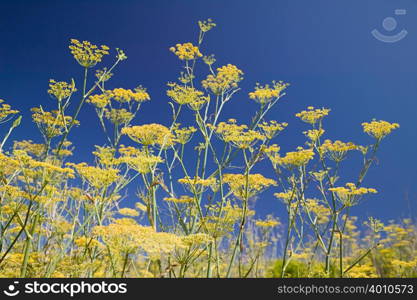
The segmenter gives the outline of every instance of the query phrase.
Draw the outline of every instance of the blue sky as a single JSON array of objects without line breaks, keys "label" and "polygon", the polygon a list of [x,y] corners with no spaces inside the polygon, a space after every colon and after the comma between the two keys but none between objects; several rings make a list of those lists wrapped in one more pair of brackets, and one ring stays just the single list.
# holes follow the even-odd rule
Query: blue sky
[{"label": "blue sky", "polygon": [[[146,104],[135,122],[140,124],[168,120],[170,112],[165,93],[167,82],[175,80],[181,68],[180,62],[167,49],[174,44],[197,40],[197,20],[212,17],[218,26],[209,33],[202,51],[206,54],[216,53],[217,66],[229,63],[235,64],[245,72],[242,89],[226,107],[225,118],[233,116],[240,121],[246,121],[257,106],[246,97],[257,81],[264,84],[275,79],[292,83],[285,98],[271,113],[268,118],[288,122],[290,126],[277,141],[284,151],[290,151],[305,141],[301,132],[308,128],[293,115],[309,106],[328,107],[333,110],[325,123],[328,138],[348,140],[361,144],[371,143],[370,138],[363,133],[360,124],[373,118],[399,123],[402,127],[384,141],[378,156],[379,163],[370,171],[364,185],[376,188],[380,193],[366,200],[354,212],[363,217],[371,215],[384,220],[416,215],[417,205],[417,123],[415,118],[417,110],[417,2],[410,0],[275,0],[241,1],[131,0],[38,1],[2,0],[0,6],[0,97],[23,112],[24,120],[14,134],[15,139],[41,139],[31,122],[29,109],[34,106],[53,108],[54,103],[46,93],[49,79],[68,80],[73,77],[80,83],[82,71],[70,55],[68,48],[69,38],[75,38],[124,49],[129,58],[117,70],[110,86],[132,88],[142,83],[147,88],[153,100]],[[73,130],[69,138],[77,145],[76,160],[90,160],[94,144],[102,145],[105,141],[91,107],[86,105],[79,118],[82,126]],[[383,43],[370,34],[374,28],[387,35],[396,34],[405,28],[409,34],[398,43]],[[282,207],[275,199],[257,203],[260,213],[282,212]],[[394,17],[398,23],[396,28],[389,33],[381,23],[387,17]],[[345,161],[346,180],[352,180],[356,177],[355,165]],[[407,15],[395,15],[395,9],[407,9]],[[359,160],[359,156],[352,155],[352,160]],[[197,72],[206,71],[200,67]]]}]

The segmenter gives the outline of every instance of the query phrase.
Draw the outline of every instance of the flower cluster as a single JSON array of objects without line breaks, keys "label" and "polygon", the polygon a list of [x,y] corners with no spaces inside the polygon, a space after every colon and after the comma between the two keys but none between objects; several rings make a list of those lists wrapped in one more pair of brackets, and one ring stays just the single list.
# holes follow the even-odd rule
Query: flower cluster
[{"label": "flower cluster", "polygon": [[263,86],[258,83],[257,84],[255,88],[255,91],[249,93],[249,98],[254,100],[262,105],[264,105],[275,99],[277,99],[281,96],[281,92],[286,89],[289,85],[288,83],[284,83],[283,81],[273,81],[271,86],[267,84]]},{"label": "flower cluster", "polygon": [[211,91],[214,95],[219,95],[237,87],[239,82],[243,79],[243,72],[234,65],[228,64],[228,65],[217,68],[217,75],[208,75],[206,79],[202,81],[202,86],[206,89]]},{"label": "flower cluster", "polygon": [[175,54],[180,60],[193,60],[199,57],[203,56],[200,52],[198,47],[193,45],[192,43],[186,43],[182,44],[176,44],[175,47],[171,47],[169,50]]},{"label": "flower cluster", "polygon": [[170,130],[166,127],[160,124],[153,123],[151,124],[147,124],[139,126],[135,126],[127,127],[123,128],[121,132],[129,136],[129,138],[138,143],[147,146],[153,146],[157,145],[163,148],[171,146],[173,143],[173,135]]},{"label": "flower cluster", "polygon": [[229,187],[232,193],[238,198],[242,200],[248,199],[256,195],[261,192],[268,187],[276,185],[276,181],[271,179],[267,178],[260,174],[250,174],[246,175],[244,174],[224,174],[223,180]]},{"label": "flower cluster", "polygon": [[216,26],[216,25],[213,21],[213,20],[209,18],[209,19],[201,21],[198,21],[198,25],[199,25],[201,31],[203,32],[207,32]]},{"label": "flower cluster", "polygon": [[[248,129],[248,126],[243,124],[241,125],[236,124],[236,120],[230,119],[226,122],[220,122],[215,129],[216,133],[218,134],[221,139],[227,143],[229,143],[235,147],[241,149],[246,149],[254,145],[257,141],[262,140],[266,137],[257,131]],[[264,125],[265,127],[268,125]]]},{"label": "flower cluster", "polygon": [[94,66],[101,61],[103,56],[109,54],[109,47],[102,45],[99,47],[87,41],[81,42],[75,39],[71,39],[71,44],[69,47],[71,53],[80,65],[86,68],[89,68]]},{"label": "flower cluster", "polygon": [[326,153],[329,157],[329,158],[337,162],[339,162],[345,158],[348,151],[355,150],[357,150],[357,146],[351,142],[347,142],[347,143],[337,140],[333,142],[330,140],[325,140],[324,142],[319,148],[320,155],[325,155]]},{"label": "flower cluster", "polygon": [[58,82],[52,79],[50,79],[49,84],[48,94],[49,94],[59,101],[61,101],[66,98],[70,97],[75,91],[76,93],[75,83],[76,82],[72,81],[69,83],[62,81]]},{"label": "flower cluster", "polygon": [[353,183],[346,183],[345,187],[337,187],[329,188],[329,191],[336,193],[339,199],[344,205],[349,206],[357,202],[358,198],[366,194],[373,193],[377,193],[376,189],[370,188],[358,187]]},{"label": "flower cluster", "polygon": [[330,110],[325,108],[319,109],[315,109],[314,107],[310,106],[306,110],[296,114],[296,117],[300,118],[301,120],[305,122],[313,125],[320,121],[326,116],[329,114]]},{"label": "flower cluster", "polygon": [[378,140],[380,140],[389,134],[394,130],[398,128],[399,128],[399,124],[395,123],[390,123],[384,120],[379,121],[374,120],[368,123],[366,122],[362,123],[363,128],[364,132],[368,134]]},{"label": "flower cluster", "polygon": [[273,161],[273,164],[276,163],[280,165],[284,166],[288,168],[305,166],[309,161],[313,159],[314,155],[314,151],[311,149],[304,149],[298,146],[297,151],[291,152],[287,152],[285,156],[283,157],[276,157],[276,161]]},{"label": "flower cluster", "polygon": [[170,83],[167,85],[172,88],[167,91],[167,95],[175,102],[181,105],[188,105],[191,109],[196,111],[201,109],[210,99],[209,96],[204,96],[204,93],[192,87],[179,85],[175,83]]}]

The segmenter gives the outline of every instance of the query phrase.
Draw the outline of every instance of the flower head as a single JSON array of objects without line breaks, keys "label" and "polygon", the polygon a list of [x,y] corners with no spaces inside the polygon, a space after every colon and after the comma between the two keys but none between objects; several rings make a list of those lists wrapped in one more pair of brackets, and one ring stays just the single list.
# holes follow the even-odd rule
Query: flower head
[{"label": "flower head", "polygon": [[313,125],[320,121],[326,116],[330,113],[330,109],[324,109],[326,108],[318,109],[314,109],[314,107],[310,106],[306,110],[296,114],[296,117],[300,118],[301,120],[305,122]]},{"label": "flower head", "polygon": [[99,47],[87,41],[81,42],[75,39],[71,39],[71,45],[69,46],[71,53],[80,65],[86,68],[89,68],[94,66],[101,61],[103,56],[109,54],[109,47],[102,45]]},{"label": "flower head", "polygon": [[203,56],[200,52],[198,47],[193,45],[192,43],[186,43],[182,44],[176,44],[175,47],[171,47],[170,50],[172,52],[181,60],[193,60],[199,57]]},{"label": "flower head", "polygon": [[281,96],[281,92],[286,89],[289,85],[288,83],[284,83],[283,81],[273,81],[271,86],[268,84],[264,85],[264,86],[257,84],[255,88],[255,91],[249,93],[249,98],[254,100],[262,105],[264,105],[271,101],[280,97]]},{"label": "flower head", "polygon": [[228,65],[217,68],[217,75],[211,75],[213,74],[208,75],[206,79],[202,81],[202,85],[205,89],[209,90],[214,94],[218,95],[226,92],[232,89],[237,88],[238,84],[243,78],[243,72],[234,65],[228,64]]},{"label": "flower head", "polygon": [[395,123],[390,123],[384,120],[379,121],[374,120],[369,123],[366,122],[362,123],[363,128],[364,132],[368,134],[378,140],[380,140],[389,134],[394,130],[400,127],[399,124]]}]

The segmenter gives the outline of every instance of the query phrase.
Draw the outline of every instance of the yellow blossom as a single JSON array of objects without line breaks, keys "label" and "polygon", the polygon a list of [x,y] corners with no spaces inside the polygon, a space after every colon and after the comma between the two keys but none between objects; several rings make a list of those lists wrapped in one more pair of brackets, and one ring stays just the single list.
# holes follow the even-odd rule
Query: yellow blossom
[{"label": "yellow blossom", "polygon": [[318,109],[314,109],[314,107],[310,106],[306,110],[296,114],[296,117],[300,118],[301,120],[305,122],[313,125],[320,121],[326,116],[330,113],[330,109],[324,109],[326,108]]},{"label": "yellow blossom", "polygon": [[180,60],[192,60],[203,56],[200,52],[198,47],[193,45],[192,43],[185,43],[183,44],[176,44],[175,47],[171,47],[169,50],[175,54]]},{"label": "yellow blossom", "polygon": [[94,66],[101,61],[103,56],[109,54],[108,50],[110,49],[106,46],[102,44],[99,49],[99,47],[87,41],[81,42],[75,39],[71,39],[71,45],[69,46],[71,53],[80,65],[86,68],[89,68]]},{"label": "yellow blossom", "polygon": [[76,90],[75,86],[75,82],[73,80],[69,83],[62,81],[58,82],[52,79],[49,80],[49,85],[48,94],[49,94],[59,101],[61,101],[66,98],[67,98],[73,94]]},{"label": "yellow blossom", "polygon": [[223,181],[228,184],[231,191],[237,198],[242,199],[247,199],[253,197],[267,188],[277,184],[274,180],[267,178],[260,174],[250,174],[246,176],[243,174],[223,174]]},{"label": "yellow blossom", "polygon": [[171,146],[173,143],[173,135],[169,129],[163,125],[159,124],[151,123],[153,124],[148,124],[137,126],[126,127],[122,129],[121,133],[129,136],[132,140],[136,142],[147,146],[152,145],[157,145],[165,148]]},{"label": "yellow blossom", "polygon": [[229,64],[219,68],[217,68],[217,74],[213,75],[212,74],[208,75],[206,79],[202,81],[202,85],[205,89],[209,90],[214,94],[219,95],[237,87],[239,82],[243,79],[243,72],[233,65]]},{"label": "yellow blossom", "polygon": [[271,86],[268,84],[264,85],[264,86],[257,84],[254,92],[250,92],[249,94],[249,98],[254,100],[262,105],[264,105],[270,102],[275,99],[277,99],[281,96],[281,92],[286,89],[289,85],[288,83],[284,83],[283,81],[273,81]]},{"label": "yellow blossom", "polygon": [[364,132],[377,139],[378,140],[380,140],[389,134],[394,130],[400,127],[399,124],[395,123],[390,123],[386,121],[378,121],[374,120],[369,123],[366,122],[362,123],[363,128]]}]

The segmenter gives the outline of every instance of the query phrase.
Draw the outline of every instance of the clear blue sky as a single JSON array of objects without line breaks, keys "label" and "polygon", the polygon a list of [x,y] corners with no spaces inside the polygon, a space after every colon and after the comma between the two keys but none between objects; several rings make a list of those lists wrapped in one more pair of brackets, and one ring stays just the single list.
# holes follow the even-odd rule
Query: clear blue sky
[{"label": "clear blue sky", "polygon": [[[384,220],[399,218],[411,214],[416,215],[417,203],[417,2],[410,0],[267,0],[250,1],[240,0],[181,1],[167,0],[131,1],[127,0],[41,1],[1,0],[0,5],[0,96],[23,112],[24,119],[21,127],[16,130],[14,138],[41,140],[31,123],[29,108],[41,105],[50,109],[54,103],[46,93],[49,78],[68,81],[72,76],[79,80],[82,72],[69,53],[68,44],[70,37],[124,49],[129,59],[118,68],[111,87],[132,88],[140,84],[148,88],[153,100],[145,105],[136,123],[160,122],[168,119],[170,111],[165,93],[167,81],[174,81],[178,76],[181,64],[167,48],[179,42],[195,41],[197,33],[196,20],[212,17],[218,25],[207,37],[203,52],[207,54],[216,53],[218,66],[228,63],[235,64],[245,72],[242,90],[226,107],[226,115],[246,120],[256,106],[246,96],[257,82],[265,83],[274,80],[282,80],[292,83],[287,95],[268,118],[289,122],[289,126],[278,142],[286,152],[305,142],[301,132],[308,128],[293,115],[309,105],[332,108],[332,113],[325,123],[329,138],[355,141],[360,144],[369,143],[371,139],[363,134],[360,124],[373,118],[400,123],[401,128],[384,141],[378,156],[379,164],[370,171],[364,185],[376,188],[381,193],[369,198],[353,212],[364,217],[371,215]],[[70,138],[78,147],[76,153],[76,160],[91,160],[92,145],[105,143],[91,106],[86,106],[80,116],[82,126],[71,133]],[[371,35],[373,28],[390,36],[406,29],[409,33],[403,40],[392,44],[380,42]],[[257,203],[261,213],[282,211],[282,207],[274,198]],[[387,17],[396,17],[397,28],[388,33],[381,22]],[[355,178],[354,165],[348,166],[346,180]],[[395,16],[394,9],[407,9],[407,15]]]}]

